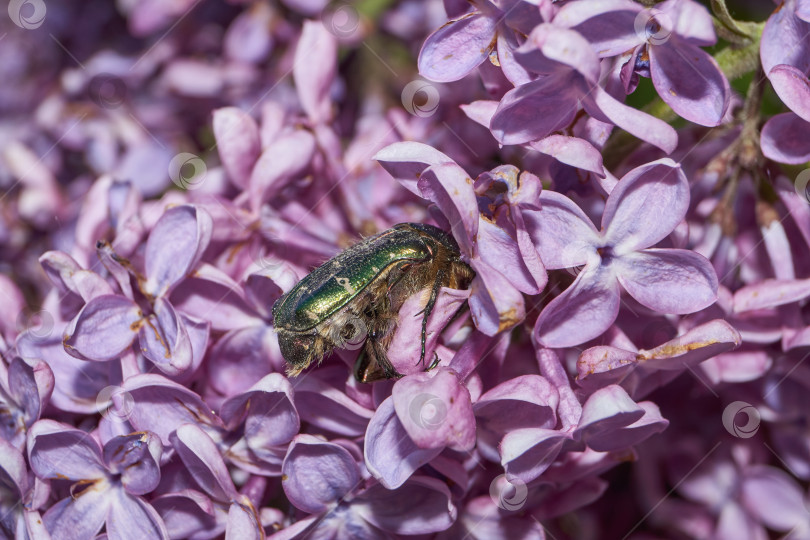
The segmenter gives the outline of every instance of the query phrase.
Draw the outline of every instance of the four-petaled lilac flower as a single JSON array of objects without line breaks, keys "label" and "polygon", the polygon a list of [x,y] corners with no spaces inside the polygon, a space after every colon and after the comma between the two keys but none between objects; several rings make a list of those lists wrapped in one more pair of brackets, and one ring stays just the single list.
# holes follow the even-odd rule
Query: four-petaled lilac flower
[{"label": "four-petaled lilac flower", "polygon": [[[192,206],[177,206],[166,211],[157,222],[148,239],[144,259],[145,276],[136,275],[140,291],[154,312],[145,314],[139,303],[134,300],[127,270],[115,256],[110,257],[111,272],[118,278],[124,295],[101,295],[90,300],[66,328],[63,340],[66,350],[78,358],[94,361],[108,361],[120,356],[129,349],[136,337],[139,338],[140,352],[164,372],[174,375],[182,373],[201,361],[208,337],[208,324],[175,310],[168,297],[173,288],[194,270],[211,238],[212,222],[210,215],[200,208]],[[124,271],[116,274],[118,268]]]},{"label": "four-petaled lilac flower", "polygon": [[723,121],[731,95],[729,83],[714,59],[699,47],[713,45],[716,41],[711,17],[705,7],[691,0],[668,0],[649,8],[629,0],[607,0],[598,2],[572,2],[561,8],[553,22],[557,25],[575,29],[588,39],[600,57],[613,57],[629,51],[629,59],[624,62],[621,72],[621,80],[628,95],[636,89],[640,75],[650,77],[661,99],[683,118],[702,125],[717,126]]},{"label": "four-petaled lilac flower", "polygon": [[487,59],[502,68],[506,76],[516,85],[529,79],[525,70],[514,62],[514,51],[519,45],[519,36],[528,32],[542,21],[540,10],[523,0],[501,0],[493,3],[488,0],[473,0],[472,4],[474,9],[447,23],[427,37],[420,52],[418,60],[419,71],[422,76],[437,82],[451,82],[463,78]]},{"label": "four-petaled lilac flower", "polygon": [[600,86],[601,65],[600,60],[585,37],[575,31],[545,23],[535,27],[525,42],[515,53],[517,61],[529,71],[538,75],[535,79],[525,83],[506,93],[491,119],[490,128],[495,138],[502,144],[520,144],[544,138],[568,127],[583,109],[595,119],[608,124],[614,124],[669,153],[673,151],[677,143],[677,135],[674,129],[661,120],[619,102]]},{"label": "four-petaled lilac flower", "polygon": [[709,306],[716,300],[718,283],[714,270],[708,260],[692,251],[680,249],[653,249],[649,248],[667,237],[684,218],[689,204],[689,185],[680,167],[667,157],[632,170],[621,179],[607,199],[602,217],[602,228],[599,232],[582,210],[568,198],[556,192],[544,191],[539,198],[543,209],[526,215],[530,231],[547,268],[558,269],[585,265],[573,284],[548,304],[538,317],[534,330],[536,340],[548,347],[563,347],[576,345],[597,337],[609,327],[619,313],[620,286],[641,304],[661,313],[691,313]]},{"label": "four-petaled lilac flower", "polygon": [[142,496],[154,490],[160,481],[160,469],[159,462],[162,446],[159,438],[147,431],[111,438],[102,448],[94,435],[51,420],[41,420],[32,426],[28,435],[28,457],[33,471],[40,479],[53,481],[67,480],[71,482],[67,496],[52,506],[43,516],[43,521],[53,540],[90,538],[97,534],[106,523],[106,533],[110,539],[130,538],[136,535],[142,538],[169,538],[163,522],[155,510]]},{"label": "four-petaled lilac flower", "polygon": [[457,511],[447,486],[439,480],[425,476],[413,477],[395,490],[389,490],[372,480],[368,480],[358,464],[359,450],[353,443],[346,441],[329,442],[313,436],[301,434],[293,441],[284,460],[282,483],[285,493],[293,505],[302,511],[312,514],[272,537],[277,540],[300,537],[373,539],[391,535],[424,535],[448,529],[455,519]]},{"label": "four-petaled lilac flower", "polygon": [[807,1],[797,0],[786,0],[769,18],[762,32],[760,54],[763,69],[776,93],[792,112],[777,114],[766,122],[762,129],[761,142],[763,153],[766,157],[783,163],[800,164],[810,160],[810,65],[810,8]]}]

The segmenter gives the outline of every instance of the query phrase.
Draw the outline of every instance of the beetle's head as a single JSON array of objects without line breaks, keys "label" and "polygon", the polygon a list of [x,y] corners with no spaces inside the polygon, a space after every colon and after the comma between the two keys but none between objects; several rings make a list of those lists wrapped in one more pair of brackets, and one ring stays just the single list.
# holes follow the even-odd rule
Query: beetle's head
[{"label": "beetle's head", "polygon": [[320,359],[323,355],[323,338],[315,334],[305,334],[293,332],[282,329],[277,329],[279,347],[282,355],[288,363],[287,375],[292,376],[296,376],[305,369],[316,359]]}]

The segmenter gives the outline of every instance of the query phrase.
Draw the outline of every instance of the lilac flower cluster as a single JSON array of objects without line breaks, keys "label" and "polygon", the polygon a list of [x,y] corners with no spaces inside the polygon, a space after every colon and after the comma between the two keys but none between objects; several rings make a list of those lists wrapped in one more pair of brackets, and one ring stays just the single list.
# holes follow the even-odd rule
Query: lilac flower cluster
[{"label": "lilac flower cluster", "polygon": [[[435,538],[439,539],[650,538],[810,538],[810,175],[810,0],[770,3],[681,0],[388,0],[348,3],[313,0],[151,0],[140,2],[10,0],[0,25],[0,537],[21,539],[154,538]],[[426,290],[405,299],[387,352],[401,378],[361,384],[352,373],[362,346],[341,347],[296,377],[289,377],[273,325],[272,304],[314,268],[365,236],[403,222],[432,223],[450,232],[475,276],[466,290],[443,288],[427,322],[427,369],[419,363]]]}]

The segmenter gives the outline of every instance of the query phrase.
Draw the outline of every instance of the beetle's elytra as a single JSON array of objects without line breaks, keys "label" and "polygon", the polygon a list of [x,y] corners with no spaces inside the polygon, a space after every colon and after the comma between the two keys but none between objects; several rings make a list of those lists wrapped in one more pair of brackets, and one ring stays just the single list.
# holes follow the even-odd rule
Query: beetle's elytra
[{"label": "beetle's elytra", "polygon": [[413,223],[403,223],[352,246],[314,270],[274,304],[273,312],[281,353],[289,364],[288,374],[295,375],[336,348],[366,338],[355,372],[357,379],[366,382],[400,376],[389,361],[386,353],[396,326],[398,311],[405,299],[421,290],[430,289],[430,296],[423,313],[420,362],[424,362],[427,321],[434,307],[441,286],[459,289],[467,288],[475,272],[461,260],[458,245],[450,235],[435,226]]}]

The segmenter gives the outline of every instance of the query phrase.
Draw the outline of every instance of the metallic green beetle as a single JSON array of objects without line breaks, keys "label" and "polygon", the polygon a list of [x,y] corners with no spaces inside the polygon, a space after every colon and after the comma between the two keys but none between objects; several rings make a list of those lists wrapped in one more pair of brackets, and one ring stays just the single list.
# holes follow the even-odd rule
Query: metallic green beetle
[{"label": "metallic green beetle", "polygon": [[424,362],[427,323],[441,287],[465,289],[474,276],[474,271],[461,260],[458,245],[450,235],[434,226],[414,223],[403,223],[352,246],[314,270],[274,304],[273,313],[281,353],[289,364],[288,374],[297,375],[314,361],[319,361],[334,348],[358,348],[365,341],[354,374],[362,383],[400,376],[389,361],[386,353],[396,327],[398,311],[407,297],[421,290],[430,289],[430,296],[423,313],[420,362]]}]

